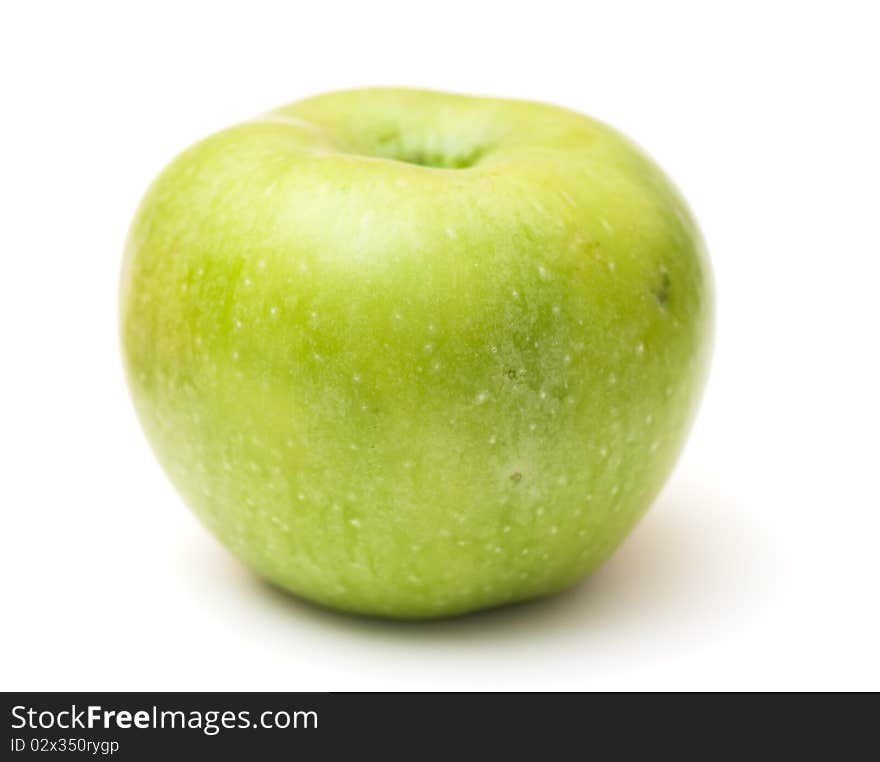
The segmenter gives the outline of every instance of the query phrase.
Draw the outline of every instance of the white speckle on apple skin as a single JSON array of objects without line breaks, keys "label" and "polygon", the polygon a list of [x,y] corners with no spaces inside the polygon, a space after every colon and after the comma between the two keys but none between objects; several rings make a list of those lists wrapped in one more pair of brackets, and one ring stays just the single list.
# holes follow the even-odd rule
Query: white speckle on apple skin
[{"label": "white speckle on apple skin", "polygon": [[270,521],[277,526],[284,532],[286,533],[290,531],[289,526],[284,522],[279,519],[275,516],[271,516]]}]

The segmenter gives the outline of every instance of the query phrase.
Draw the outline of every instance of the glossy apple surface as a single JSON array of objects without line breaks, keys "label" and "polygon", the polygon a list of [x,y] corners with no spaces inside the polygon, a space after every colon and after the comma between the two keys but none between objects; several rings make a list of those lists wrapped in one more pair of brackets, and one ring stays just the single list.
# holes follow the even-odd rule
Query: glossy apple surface
[{"label": "glossy apple surface", "polygon": [[334,608],[393,617],[439,617],[546,594],[572,584],[605,561],[648,507],[675,463],[699,399],[709,352],[712,309],[711,281],[701,236],[682,198],[654,163],[618,132],[583,115],[543,104],[404,90],[369,89],[316,96],[219,133],[190,148],[170,164],[150,188],[132,225],[121,278],[121,330],[124,360],[136,409],[154,451],[187,504],[227,548],[268,581]]}]

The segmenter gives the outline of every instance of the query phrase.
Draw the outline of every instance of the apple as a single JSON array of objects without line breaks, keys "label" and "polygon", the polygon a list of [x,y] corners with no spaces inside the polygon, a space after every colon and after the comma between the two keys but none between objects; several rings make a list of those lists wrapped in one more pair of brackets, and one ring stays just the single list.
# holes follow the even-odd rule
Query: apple
[{"label": "apple", "polygon": [[193,512],[231,552],[269,582],[327,607],[387,617],[422,618],[451,615],[552,593],[573,584],[607,559],[650,505],[677,459],[700,396],[709,357],[713,298],[704,243],[686,204],[660,168],[611,127],[569,110],[538,103],[401,89],[363,89],[315,96],[214,134],[178,156],[149,188],[130,229],[121,279],[121,336],[125,367],[137,413],[160,463]]}]

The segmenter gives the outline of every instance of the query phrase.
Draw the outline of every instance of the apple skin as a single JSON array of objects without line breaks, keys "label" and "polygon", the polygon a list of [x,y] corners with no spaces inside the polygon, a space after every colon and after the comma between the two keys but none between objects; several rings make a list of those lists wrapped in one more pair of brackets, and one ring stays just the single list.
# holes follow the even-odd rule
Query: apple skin
[{"label": "apple skin", "polygon": [[543,595],[569,587],[607,559],[650,505],[676,462],[700,396],[710,353],[712,284],[702,238],[682,198],[656,164],[617,131],[582,115],[547,104],[385,88],[332,93],[310,98],[211,136],[174,159],[149,189],[131,227],[121,278],[121,333],[124,361],[137,413],[160,462],[191,509],[229,550],[268,581],[322,605],[363,614],[407,618],[446,616]]}]

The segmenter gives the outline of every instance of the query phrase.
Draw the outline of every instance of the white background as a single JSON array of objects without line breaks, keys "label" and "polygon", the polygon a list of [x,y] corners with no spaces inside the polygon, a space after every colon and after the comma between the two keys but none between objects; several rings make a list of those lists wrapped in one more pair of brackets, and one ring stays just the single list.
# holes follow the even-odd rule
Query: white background
[{"label": "white background", "polygon": [[[0,12],[0,210],[0,400],[3,617],[0,680],[3,689],[880,689],[880,501],[878,497],[880,216],[877,20],[872,3],[443,2],[259,3],[4,3]],[[716,352],[708,393],[685,455],[657,504],[610,563],[575,591],[547,601],[441,623],[387,623],[328,613],[272,591],[249,575],[208,536],[173,492],[145,443],[128,400],[117,350],[117,279],[126,227],[147,183],[175,153],[205,134],[309,93],[364,84],[396,84],[547,100],[590,113],[634,136],[668,170],[687,196],[708,238],[718,290]]]}]

